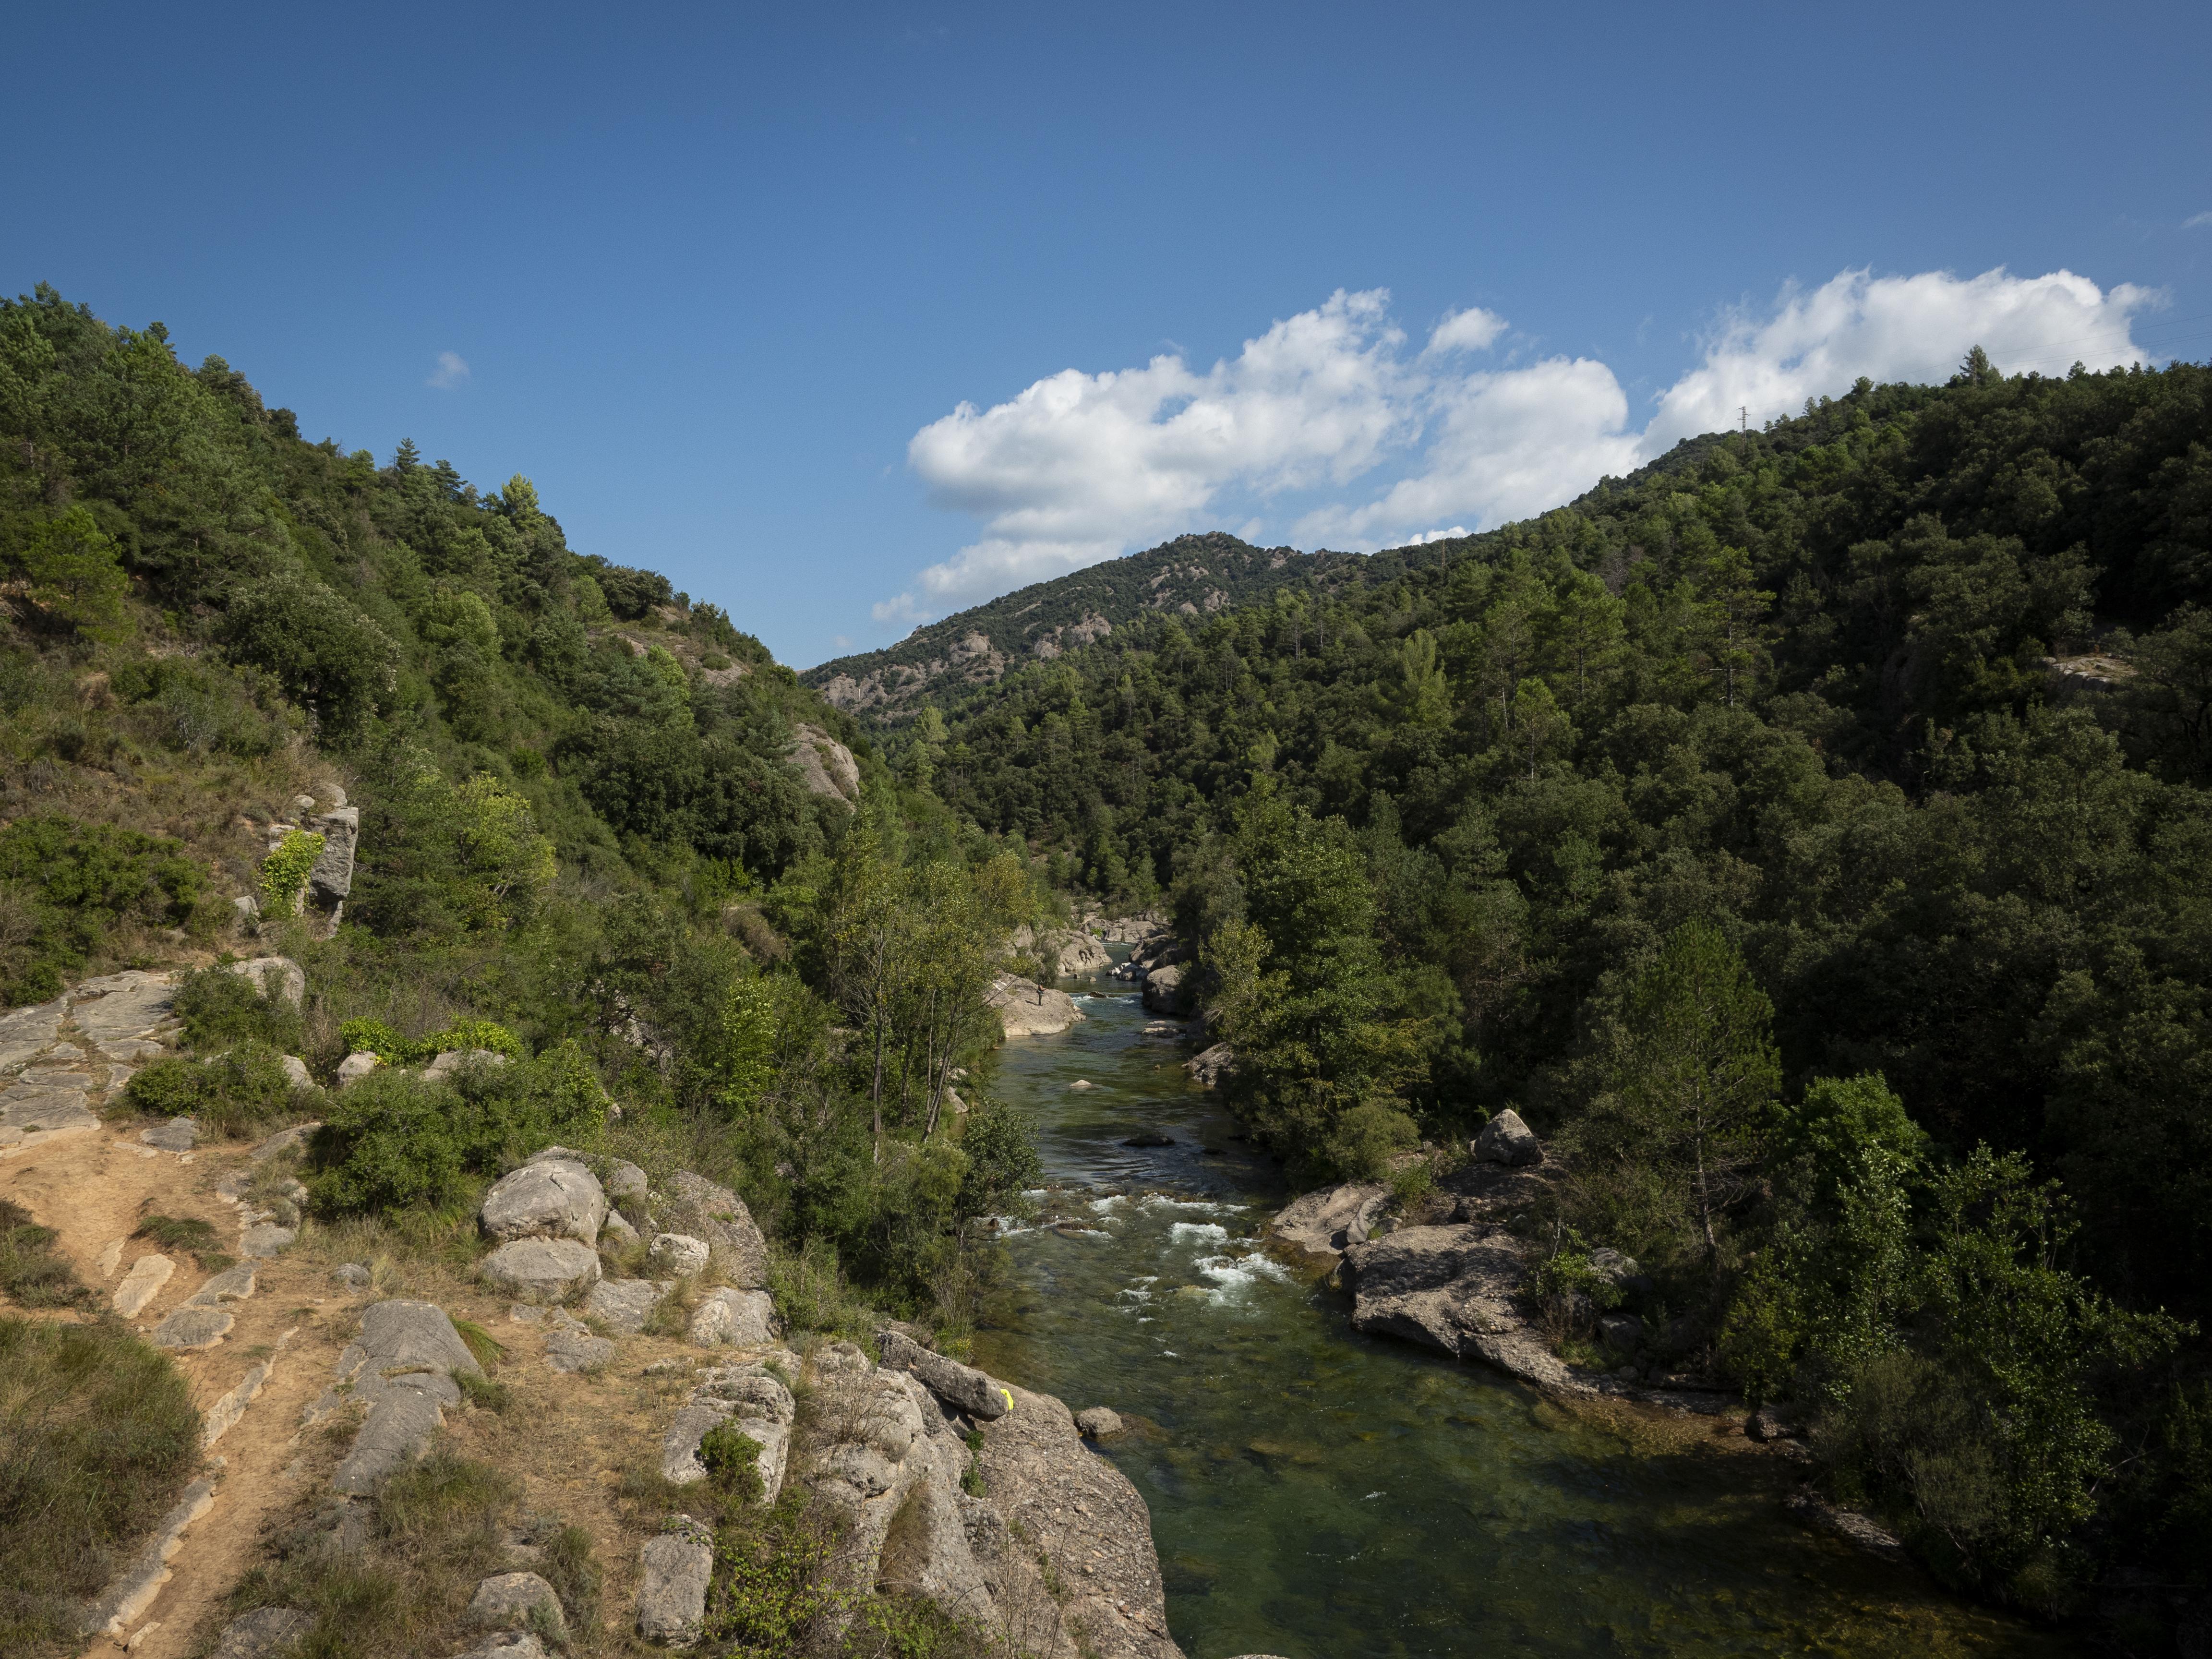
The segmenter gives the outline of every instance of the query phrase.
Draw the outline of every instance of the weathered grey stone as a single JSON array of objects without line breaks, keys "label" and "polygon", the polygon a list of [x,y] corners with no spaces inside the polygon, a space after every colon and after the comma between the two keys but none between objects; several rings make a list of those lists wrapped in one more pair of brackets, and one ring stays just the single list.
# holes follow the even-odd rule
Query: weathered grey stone
[{"label": "weathered grey stone", "polygon": [[705,1241],[683,1234],[662,1233],[654,1237],[647,1259],[655,1268],[679,1279],[692,1278],[707,1269],[712,1254]]},{"label": "weathered grey stone", "polygon": [[636,1164],[620,1159],[607,1159],[600,1171],[603,1188],[612,1202],[644,1204],[648,1195],[648,1182],[645,1172]]},{"label": "weathered grey stone", "polygon": [[559,1302],[598,1283],[602,1276],[598,1255],[591,1246],[576,1240],[531,1237],[506,1242],[478,1263],[479,1274],[497,1291],[524,1302],[543,1304]]},{"label": "weathered grey stone", "polygon": [[1123,1429],[1122,1420],[1117,1413],[1109,1407],[1095,1407],[1075,1413],[1074,1420],[1079,1431],[1087,1437],[1095,1439],[1106,1437],[1121,1433]]},{"label": "weathered grey stone", "polygon": [[470,1620],[480,1628],[509,1629],[527,1626],[539,1621],[549,1623],[555,1631],[566,1634],[565,1621],[556,1593],[546,1579],[531,1571],[515,1571],[489,1577],[479,1583],[467,1610]]},{"label": "weathered grey stone", "polygon": [[157,1346],[174,1351],[191,1351],[216,1346],[229,1332],[236,1320],[228,1310],[210,1306],[182,1306],[170,1313],[151,1334],[150,1340]]},{"label": "weathered grey stone", "polygon": [[909,1372],[941,1401],[980,1421],[995,1420],[1009,1409],[1009,1394],[982,1372],[924,1348],[900,1333],[887,1328],[878,1332],[878,1349],[884,1366]]},{"label": "weathered grey stone", "polygon": [[349,894],[359,833],[359,810],[350,806],[343,806],[307,821],[305,828],[325,837],[325,847],[307,878],[310,898],[325,908],[332,908]]},{"label": "weathered grey stone", "polygon": [[609,1208],[599,1181],[583,1164],[565,1158],[528,1162],[501,1177],[486,1195],[480,1210],[480,1224],[486,1236],[503,1241],[526,1237],[568,1238],[593,1244]]},{"label": "weathered grey stone", "polygon": [[756,1288],[766,1284],[767,1249],[765,1241],[742,1200],[728,1189],[687,1170],[678,1172],[671,1182],[672,1200],[659,1223],[661,1230],[690,1235],[708,1243],[714,1269],[741,1288]]},{"label": "weathered grey stone", "polygon": [[1010,1039],[1059,1033],[1087,1018],[1067,994],[1015,975],[1001,975],[986,994],[985,1001],[998,1012],[1004,1036]]},{"label": "weathered grey stone", "polygon": [[557,1372],[572,1373],[600,1370],[613,1358],[616,1350],[613,1341],[592,1334],[580,1322],[571,1320],[548,1332],[544,1351],[549,1365]]},{"label": "weathered grey stone", "polygon": [[1522,1277],[1520,1247],[1509,1233],[1474,1225],[1403,1227],[1380,1239],[1352,1245],[1344,1252],[1344,1272],[1355,1293],[1354,1327],[1364,1333],[1400,1336],[1455,1355],[1468,1350],[1471,1336],[1520,1331],[1524,1322],[1513,1304]]},{"label": "weathered grey stone", "polygon": [[229,971],[246,979],[264,999],[279,997],[295,1009],[304,1005],[305,972],[298,963],[282,956],[269,956],[229,963]]},{"label": "weathered grey stone", "polygon": [[69,993],[71,1016],[80,1032],[104,1052],[110,1052],[112,1044],[150,1037],[173,1018],[175,975],[135,969],[83,981]]},{"label": "weathered grey stone", "polygon": [[0,1091],[0,1127],[19,1131],[25,1134],[71,1131],[99,1127],[100,1119],[88,1109],[86,1090],[82,1086],[58,1086],[27,1078]]},{"label": "weathered grey stone", "polygon": [[301,1639],[315,1626],[315,1615],[301,1609],[281,1607],[261,1607],[232,1620],[224,1629],[211,1659],[289,1659]]},{"label": "weathered grey stone", "polygon": [[312,1074],[304,1060],[298,1056],[287,1054],[280,1057],[280,1063],[289,1081],[295,1089],[314,1087]]},{"label": "weathered grey stone", "polygon": [[1624,1352],[1633,1350],[1643,1336],[1644,1322],[1641,1317],[1633,1314],[1607,1314],[1601,1316],[1597,1322],[1601,1338],[1609,1347]]},{"label": "weathered grey stone", "polygon": [[117,1638],[147,1610],[171,1576],[167,1563],[179,1548],[184,1531],[213,1506],[214,1479],[208,1476],[192,1483],[156,1527],[154,1535],[126,1569],[94,1603],[82,1626],[85,1634],[103,1633]]},{"label": "weathered grey stone", "polygon": [[702,1633],[705,1604],[713,1568],[712,1534],[689,1516],[671,1516],[663,1533],[647,1542],[641,1552],[642,1574],[636,1607],[635,1627],[639,1635],[647,1641],[677,1648],[694,1646]]},{"label": "weathered grey stone", "polygon": [[392,1468],[422,1454],[442,1422],[442,1407],[458,1403],[461,1392],[450,1376],[454,1370],[480,1374],[480,1368],[443,1310],[430,1303],[392,1299],[373,1304],[363,1312],[362,1334],[341,1354],[336,1379],[339,1385],[350,1384],[353,1397],[368,1404],[370,1411],[332,1482],[336,1492],[366,1495]]},{"label": "weathered grey stone", "polygon": [[708,1293],[694,1310],[688,1333],[690,1340],[698,1346],[755,1346],[772,1340],[773,1300],[766,1291],[720,1287]]},{"label": "weathered grey stone", "polygon": [[633,1334],[641,1332],[648,1316],[670,1286],[647,1279],[603,1280],[591,1290],[583,1304],[586,1312],[613,1329]]},{"label": "weathered grey stone", "polygon": [[17,1070],[54,1042],[62,1020],[69,1011],[69,1000],[64,996],[46,1004],[20,1008],[0,1014],[0,1074]]},{"label": "weathered grey stone", "polygon": [[1542,1162],[1543,1155],[1540,1141],[1515,1110],[1509,1108],[1500,1111],[1480,1130],[1471,1148],[1477,1161],[1495,1163],[1511,1167],[1528,1167]]},{"label": "weathered grey stone", "polygon": [[332,1279],[348,1291],[356,1292],[366,1291],[373,1282],[373,1276],[368,1266],[357,1262],[343,1263],[332,1271]]},{"label": "weathered grey stone", "polygon": [[181,1152],[191,1150],[198,1138],[198,1132],[196,1121],[189,1117],[178,1117],[142,1131],[139,1138],[142,1143],[159,1149]]},{"label": "weathered grey stone", "polygon": [[526,1632],[506,1632],[495,1634],[460,1656],[458,1659],[548,1659],[546,1650],[536,1636]]},{"label": "weathered grey stone", "polygon": [[635,1229],[618,1210],[610,1207],[602,1224],[599,1242],[602,1249],[623,1249],[638,1243],[640,1237]]},{"label": "weathered grey stone", "polygon": [[1616,1289],[1626,1292],[1643,1288],[1649,1283],[1636,1260],[1611,1247],[1601,1247],[1591,1251],[1589,1259],[1592,1270]]},{"label": "weathered grey stone", "polygon": [[357,1051],[349,1054],[340,1062],[336,1075],[337,1087],[343,1091],[378,1068],[382,1063],[379,1056],[371,1052]]},{"label": "weathered grey stone", "polygon": [[264,1222],[248,1227],[241,1237],[240,1254],[249,1258],[265,1259],[273,1256],[291,1245],[297,1237],[297,1228]]}]

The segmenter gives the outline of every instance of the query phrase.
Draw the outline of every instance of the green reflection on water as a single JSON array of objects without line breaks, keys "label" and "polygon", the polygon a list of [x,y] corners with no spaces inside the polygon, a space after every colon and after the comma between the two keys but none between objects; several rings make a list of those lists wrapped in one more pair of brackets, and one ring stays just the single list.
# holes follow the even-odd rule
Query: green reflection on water
[{"label": "green reflection on water", "polygon": [[[1002,1049],[994,1088],[1038,1111],[1048,1179],[1045,1224],[1013,1237],[1014,1285],[976,1346],[981,1364],[1080,1407],[1104,1403],[1139,1421],[1106,1450],[1150,1504],[1174,1634],[1193,1659],[1264,1652],[1297,1659],[1492,1654],[1667,1656],[2057,1656],[2075,1649],[2024,1624],[1950,1599],[1915,1572],[1880,1563],[1792,1520],[1783,1505],[1796,1479],[1783,1461],[1717,1449],[1708,1425],[1662,1413],[1565,1407],[1491,1371],[1352,1332],[1344,1300],[1262,1252],[1259,1226],[1286,1195],[1274,1174],[1230,1139],[1231,1124],[1181,1073],[1188,1044],[1146,1031],[1148,1016],[1117,988],[1081,1003],[1090,1018],[1060,1037],[1020,1040]],[[1170,1134],[1173,1147],[1135,1150],[1120,1143],[1141,1129]]]}]

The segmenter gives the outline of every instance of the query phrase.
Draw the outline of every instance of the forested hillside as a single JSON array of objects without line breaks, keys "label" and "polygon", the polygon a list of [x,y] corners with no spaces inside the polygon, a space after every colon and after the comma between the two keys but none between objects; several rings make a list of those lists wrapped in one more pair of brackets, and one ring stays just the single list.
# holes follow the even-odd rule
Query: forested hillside
[{"label": "forested hillside", "polygon": [[[113,328],[45,289],[0,308],[0,996],[14,1006],[102,969],[285,952],[305,965],[308,995],[298,1024],[267,1030],[240,1011],[202,1016],[194,1040],[250,1059],[162,1098],[240,1133],[285,1103],[272,1044],[304,1054],[319,1085],[355,1047],[399,1058],[460,1032],[528,1061],[486,1099],[399,1076],[333,1097],[315,1186],[321,1212],[426,1216],[465,1231],[471,1194],[547,1127],[579,1147],[613,1135],[642,1164],[679,1159],[738,1188],[785,1254],[787,1291],[832,1324],[846,1277],[884,1304],[963,1327],[977,1271],[965,1222],[1001,1203],[1028,1165],[1020,1125],[988,1107],[965,1119],[941,1109],[949,1073],[997,1040],[985,994],[1012,927],[1038,917],[1039,890],[1026,857],[945,817],[902,822],[870,805],[885,781],[868,744],[718,608],[672,592],[665,578],[574,551],[526,477],[483,492],[404,441],[388,460],[308,441],[220,357],[180,365],[161,328]],[[343,792],[361,809],[359,869],[339,919],[291,915],[291,894],[321,842],[289,825]],[[264,911],[243,933],[234,900]]]},{"label": "forested hillside", "polygon": [[2212,370],[2004,378],[1977,352],[1948,387],[1868,385],[1757,433],[1710,438],[1543,518],[1410,556],[1389,578],[1328,598],[1292,590],[1204,622],[1162,617],[1017,674],[899,740],[894,764],[986,828],[1050,848],[1055,878],[1141,906],[1165,898],[1198,942],[1214,1025],[1238,1051],[1231,1097],[1255,1133],[1316,1176],[1366,1174],[1421,1138],[1450,1145],[1510,1104],[1572,1158],[1577,1195],[1558,1224],[1659,1264],[1664,1301],[1701,1319],[1740,1382],[1832,1406],[1831,1438],[1856,1495],[1914,1516],[1923,1547],[2033,1603],[2063,1603],[2087,1516],[2201,1576],[2211,1552],[2202,1336],[2158,1320],[2212,1316]]},{"label": "forested hillside", "polygon": [[918,629],[894,647],[832,660],[805,672],[801,678],[837,707],[873,725],[895,723],[997,679],[1030,661],[1052,659],[1144,617],[1164,613],[1201,620],[1228,608],[1260,600],[1285,587],[1327,591],[1373,579],[1376,562],[1350,554],[1255,548],[1224,532],[1181,536],[1156,548],[1103,562],[1015,592]]}]

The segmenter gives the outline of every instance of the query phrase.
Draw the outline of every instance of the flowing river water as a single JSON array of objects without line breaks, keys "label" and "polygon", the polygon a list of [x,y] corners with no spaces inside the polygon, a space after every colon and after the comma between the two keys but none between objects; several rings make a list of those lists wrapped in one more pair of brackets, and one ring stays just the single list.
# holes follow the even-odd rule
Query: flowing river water
[{"label": "flowing river water", "polygon": [[[1064,1035],[1008,1042],[989,1086],[1038,1115],[1047,1179],[1040,1223],[1012,1237],[1012,1283],[976,1346],[979,1363],[1081,1407],[1104,1403],[1132,1419],[1131,1431],[1101,1447],[1145,1497],[1165,1577],[1170,1628],[1191,1659],[1261,1653],[1309,1659],[1450,1656],[2062,1656],[2075,1648],[1800,1524],[1784,1508],[1798,1477],[1784,1460],[1717,1447],[1710,1423],[1657,1412],[1565,1405],[1485,1368],[1352,1331],[1346,1298],[1271,1256],[1259,1237],[1267,1218],[1291,1195],[1270,1166],[1233,1139],[1227,1115],[1184,1079],[1182,1032],[1158,1033],[1132,989],[1103,978],[1067,984],[1088,1018]],[[1137,1149],[1124,1142],[1149,1132],[1175,1145]]]}]

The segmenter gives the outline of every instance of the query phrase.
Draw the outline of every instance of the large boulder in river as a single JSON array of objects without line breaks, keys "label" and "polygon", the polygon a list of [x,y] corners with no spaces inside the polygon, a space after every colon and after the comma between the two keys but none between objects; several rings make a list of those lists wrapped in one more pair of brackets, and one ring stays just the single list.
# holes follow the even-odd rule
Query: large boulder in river
[{"label": "large boulder in river", "polygon": [[1186,1062],[1183,1068],[1194,1083],[1206,1089],[1218,1088],[1224,1078],[1233,1067],[1235,1057],[1233,1047],[1226,1042],[1212,1045]]},{"label": "large boulder in river", "polygon": [[686,1170],[672,1177],[668,1200],[656,1209],[654,1223],[661,1231],[690,1236],[707,1243],[713,1268],[738,1288],[758,1288],[767,1282],[766,1243],[743,1200],[730,1190]]},{"label": "large boulder in river", "polygon": [[1476,1160],[1513,1167],[1530,1167],[1543,1161],[1541,1144],[1515,1110],[1509,1108],[1499,1111],[1481,1130],[1473,1143],[1472,1151]]},{"label": "large boulder in river", "polygon": [[1191,969],[1188,966],[1169,965],[1153,968],[1146,977],[1142,991],[1143,1004],[1149,1011],[1164,1015],[1182,1017],[1195,1012],[1197,1003]]},{"label": "large boulder in river", "polygon": [[570,1238],[593,1244],[609,1210],[600,1182],[582,1163],[556,1158],[529,1162],[501,1178],[488,1193],[480,1209],[480,1224],[486,1236],[501,1241],[526,1237]]},{"label": "large boulder in river", "polygon": [[1304,1194],[1278,1213],[1270,1224],[1271,1231],[1285,1243],[1314,1255],[1334,1255],[1364,1240],[1390,1200],[1391,1189],[1383,1183],[1349,1183]]},{"label": "large boulder in river", "polygon": [[1014,975],[1001,975],[985,995],[987,1003],[998,1011],[1004,1033],[1006,1038],[1057,1034],[1086,1018],[1068,994]]}]

